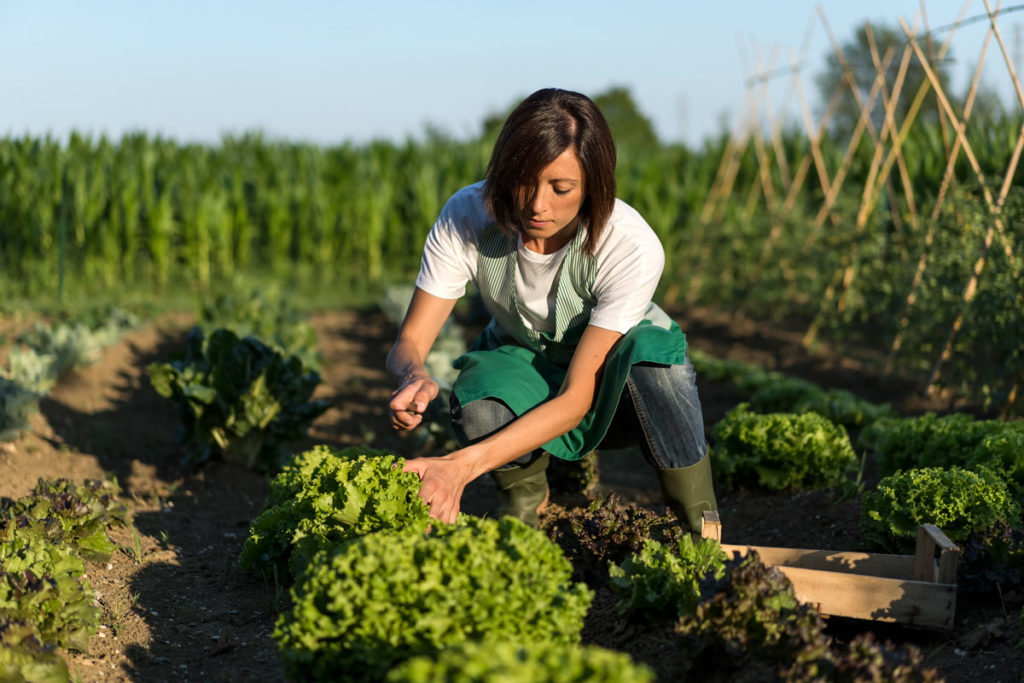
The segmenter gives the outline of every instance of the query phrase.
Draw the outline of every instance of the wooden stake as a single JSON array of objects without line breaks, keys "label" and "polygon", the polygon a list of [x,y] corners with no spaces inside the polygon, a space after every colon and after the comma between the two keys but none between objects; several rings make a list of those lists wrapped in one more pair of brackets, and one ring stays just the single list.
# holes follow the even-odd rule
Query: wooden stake
[{"label": "wooden stake", "polygon": [[[974,298],[980,278],[986,263],[987,252],[996,230],[1005,236],[1005,230],[999,215],[1005,195],[1001,193],[998,204],[994,201],[988,188],[984,183],[984,177],[970,145],[965,136],[963,122],[958,120],[942,90],[937,78],[930,66],[926,62],[922,62],[925,73],[931,83],[941,104],[954,123],[957,135],[961,140],[966,155],[981,185],[984,197],[992,218],[985,236],[981,253],[976,262],[962,298],[960,311],[955,319],[948,335],[944,348],[932,369],[925,388],[925,393],[929,395],[933,393],[943,365],[952,355],[953,345],[965,318],[966,312]],[[920,46],[901,18],[900,23],[919,59],[924,58]],[[1018,140],[1018,145],[1006,174],[1013,176],[1020,154],[1021,140]],[[1011,265],[1015,265],[1015,260],[1009,252],[1008,255]],[[1004,238],[1004,245],[1008,247],[1008,240]]]},{"label": "wooden stake", "polygon": [[[960,137],[956,137],[945,168],[939,192],[930,214],[924,244],[904,306],[897,332],[890,349],[884,370],[885,375],[890,374],[895,356],[901,348],[904,334],[909,325],[910,312],[916,301],[916,292],[922,281],[929,252],[934,239],[935,228],[946,194],[954,176],[955,168],[961,149]],[[986,34],[965,104],[964,119],[965,125],[971,116],[992,32],[991,27]]]}]

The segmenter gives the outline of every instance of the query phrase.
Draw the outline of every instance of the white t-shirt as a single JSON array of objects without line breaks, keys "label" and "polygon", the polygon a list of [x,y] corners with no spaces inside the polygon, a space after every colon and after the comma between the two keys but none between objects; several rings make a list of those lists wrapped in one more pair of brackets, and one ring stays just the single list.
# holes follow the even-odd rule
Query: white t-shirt
[{"label": "white t-shirt", "polygon": [[[650,304],[664,267],[664,250],[654,231],[632,207],[617,198],[612,213],[596,245],[596,275],[593,288],[597,303],[592,311],[589,324],[624,334],[642,319]],[[476,282],[477,274],[478,246],[484,230],[494,223],[483,202],[484,180],[461,189],[450,198],[426,239],[416,286],[428,293],[446,299],[456,299],[464,295],[467,282]],[[568,244],[552,254],[539,254],[526,249],[519,237],[516,283],[524,323],[537,331],[554,332],[555,299],[560,268],[568,249]]]}]

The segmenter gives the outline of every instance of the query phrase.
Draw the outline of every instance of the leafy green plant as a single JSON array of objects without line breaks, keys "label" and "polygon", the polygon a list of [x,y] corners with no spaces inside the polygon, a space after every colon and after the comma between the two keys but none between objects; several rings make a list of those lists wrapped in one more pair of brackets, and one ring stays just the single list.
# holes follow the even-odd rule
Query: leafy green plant
[{"label": "leafy green plant", "polygon": [[59,545],[50,539],[60,525],[51,518],[40,520],[28,515],[7,518],[5,526],[0,526],[0,620],[30,623],[41,642],[84,651],[95,628],[97,610],[93,605],[93,592],[84,577],[86,567],[70,545]]},{"label": "leafy green plant", "polygon": [[968,463],[974,450],[988,437],[1004,431],[1008,423],[992,420],[977,420],[973,416],[961,413],[939,416],[934,413],[928,413],[911,418],[893,418],[880,420],[862,433],[858,439],[858,447],[872,449],[877,453],[880,473],[890,474],[899,470],[920,467],[936,467],[963,466]]},{"label": "leafy green plant", "polygon": [[824,622],[813,608],[796,600],[791,583],[778,569],[763,565],[755,551],[744,557],[737,556],[725,563],[725,571],[715,575],[708,574],[702,583],[700,601],[692,612],[681,616],[675,628],[688,661],[687,678],[716,681],[749,680],[776,680],[789,681],[822,680],[852,681],[868,680],[909,682],[938,680],[933,670],[921,670],[921,654],[914,648],[898,649],[876,645],[871,638],[856,638],[845,651],[834,649],[831,639],[824,633]]},{"label": "leafy green plant", "polygon": [[311,422],[329,407],[329,402],[309,399],[320,380],[318,372],[305,372],[301,361],[294,356],[287,358],[266,344],[252,337],[240,338],[230,330],[215,330],[207,340],[200,329],[194,328],[189,334],[186,354],[183,360],[150,364],[149,369],[150,380],[159,394],[176,401],[183,424],[182,442],[193,445],[195,460],[201,462],[219,452],[227,461],[268,470],[276,469],[284,444],[302,439]]},{"label": "leafy green plant", "polygon": [[625,559],[622,564],[609,566],[610,585],[620,595],[619,608],[620,612],[639,611],[646,615],[657,614],[675,617],[693,610],[700,598],[700,582],[707,576],[722,576],[726,556],[717,542],[710,539],[693,540],[689,534],[684,534],[675,542],[669,544],[647,539],[640,551]]},{"label": "leafy green plant", "polygon": [[649,510],[634,504],[624,504],[616,494],[612,494],[606,499],[594,499],[587,508],[574,508],[561,515],[547,515],[541,518],[541,527],[562,549],[574,568],[573,578],[594,587],[607,582],[610,564],[619,564],[632,554],[640,552],[646,540],[651,539],[673,544],[682,533],[677,523],[669,523]]},{"label": "leafy green plant", "polygon": [[688,349],[688,353],[695,370],[699,376],[716,381],[730,381],[739,389],[747,394],[751,394],[759,390],[764,386],[786,380],[786,376],[782,372],[768,371],[759,366],[740,361],[719,359],[712,356],[698,349]]},{"label": "leafy green plant", "polygon": [[397,663],[409,657],[437,654],[442,648],[466,641],[577,643],[592,593],[583,585],[570,583],[571,567],[560,551],[543,533],[509,517],[496,520],[467,517],[461,525],[435,525],[427,536],[417,531],[382,531],[360,537],[317,555],[292,590],[293,608],[279,617],[274,633],[289,676],[310,680],[378,680]]},{"label": "leafy green plant", "polygon": [[971,471],[957,467],[947,468],[936,467],[904,470],[883,478],[875,489],[864,494],[861,501],[861,529],[866,538],[889,549],[907,551],[913,547],[919,524],[934,523],[954,542],[961,541],[974,532],[983,531],[1000,520],[1014,524],[1019,521],[1020,505],[1010,496],[1006,484],[987,468]]},{"label": "leafy green plant", "polygon": [[0,617],[0,681],[12,683],[64,683],[69,680],[69,672],[64,660],[54,651],[56,646],[43,644],[38,638],[35,630],[30,623],[16,621]]},{"label": "leafy green plant", "polygon": [[547,470],[548,483],[552,492],[574,494],[580,494],[585,497],[591,498],[596,494],[599,483],[599,465],[596,451],[592,451],[579,460],[573,461],[568,461],[557,458],[552,458]]},{"label": "leafy green plant", "polygon": [[1024,500],[1024,422],[1004,423],[1004,428],[986,436],[972,451],[965,466],[972,469],[984,467],[990,469],[1005,480],[1014,498],[1019,501]]},{"label": "leafy green plant", "polygon": [[419,656],[398,665],[389,672],[386,679],[387,683],[435,683],[441,681],[456,683],[506,683],[510,681],[528,681],[538,683],[620,683],[624,682],[651,683],[655,680],[654,672],[646,665],[634,663],[627,654],[593,646],[583,646],[538,642],[519,644],[511,642],[479,643],[465,642],[441,650],[435,657]]},{"label": "leafy green plant", "polygon": [[311,370],[319,370],[322,364],[317,351],[316,331],[302,313],[290,305],[289,301],[278,289],[271,287],[261,287],[217,296],[201,305],[199,315],[201,328],[208,337],[217,329],[230,329],[240,337],[253,336],[280,351],[285,357],[296,356],[302,361],[304,368]]},{"label": "leafy green plant", "polygon": [[296,577],[317,551],[329,549],[339,542],[379,530],[410,528],[424,531],[429,523],[429,510],[418,495],[420,480],[416,474],[401,471],[402,459],[385,451],[354,447],[341,450],[325,446],[318,446],[292,458],[270,483],[268,497],[261,512],[253,521],[240,555],[240,565],[245,571],[288,565]]},{"label": "leafy green plant", "polygon": [[836,423],[849,428],[857,428],[862,427],[884,417],[889,417],[893,415],[891,408],[887,405],[879,405],[858,398],[848,391],[836,389],[826,390],[811,382],[795,378],[786,378],[766,383],[753,393],[749,400],[750,411],[761,413],[797,413],[814,412]]},{"label": "leafy green plant", "polygon": [[750,412],[746,403],[742,403],[729,412],[713,429],[713,464],[718,482],[734,486],[755,486],[771,490],[811,489],[841,485],[856,467],[858,462],[845,428],[816,413],[793,414],[789,413],[758,414]]},{"label": "leafy green plant", "polygon": [[1018,591],[1024,588],[1024,527],[1012,525],[1004,521],[1000,521],[983,530],[973,533],[960,543],[962,560],[957,575],[958,591],[969,594],[992,596],[1000,592]]},{"label": "leafy green plant", "polygon": [[119,497],[120,491],[116,479],[88,480],[79,486],[66,479],[45,480],[41,478],[30,495],[20,498],[8,507],[0,508],[0,523],[25,524],[25,519],[50,527],[47,536],[49,541],[70,546],[85,559],[97,562],[107,562],[116,548],[105,531],[112,524],[131,524],[130,510]]},{"label": "leafy green plant", "polygon": [[17,382],[0,375],[0,442],[12,441],[18,438],[25,432],[30,429],[29,416],[38,411],[38,404],[40,396],[36,393],[25,388]]}]

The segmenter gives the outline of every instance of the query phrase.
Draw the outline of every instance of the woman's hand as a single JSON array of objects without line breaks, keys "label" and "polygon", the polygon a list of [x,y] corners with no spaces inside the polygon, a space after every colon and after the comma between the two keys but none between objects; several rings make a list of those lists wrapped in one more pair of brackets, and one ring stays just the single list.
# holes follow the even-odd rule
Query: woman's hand
[{"label": "woman's hand", "polygon": [[407,431],[413,429],[422,422],[423,416],[429,402],[437,396],[439,389],[438,384],[428,376],[421,375],[408,378],[393,392],[389,407],[393,429]]},{"label": "woman's hand", "polygon": [[431,517],[445,523],[455,523],[460,508],[461,498],[465,487],[474,477],[464,458],[458,458],[454,453],[445,456],[416,458],[406,461],[403,470],[414,472],[420,477],[422,484],[419,495],[429,507]]}]

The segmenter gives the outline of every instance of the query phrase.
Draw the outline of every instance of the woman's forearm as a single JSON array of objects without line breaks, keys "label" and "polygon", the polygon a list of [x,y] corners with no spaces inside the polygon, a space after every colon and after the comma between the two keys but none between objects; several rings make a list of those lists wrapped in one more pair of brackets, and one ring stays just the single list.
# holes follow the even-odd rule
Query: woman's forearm
[{"label": "woman's forearm", "polygon": [[415,344],[408,340],[399,338],[391,349],[386,359],[385,367],[396,379],[399,384],[412,377],[430,377],[425,368],[425,357]]}]

